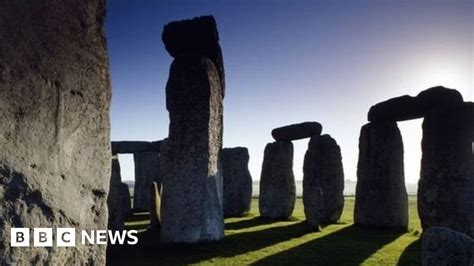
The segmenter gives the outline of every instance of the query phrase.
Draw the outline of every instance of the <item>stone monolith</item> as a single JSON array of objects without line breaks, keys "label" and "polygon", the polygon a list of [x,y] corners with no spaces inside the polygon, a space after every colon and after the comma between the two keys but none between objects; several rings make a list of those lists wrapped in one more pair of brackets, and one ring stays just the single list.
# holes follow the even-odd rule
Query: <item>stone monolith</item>
[{"label": "stone monolith", "polygon": [[124,201],[123,197],[121,178],[121,170],[119,161],[116,155],[112,157],[111,177],[110,180],[109,191],[107,199],[107,204],[109,216],[108,219],[108,230],[123,230],[124,226],[125,216],[126,210],[123,201]]},{"label": "stone monolith", "polygon": [[408,225],[408,199],[404,179],[403,144],[400,132],[395,122],[381,122],[379,123],[369,123],[363,126],[360,133],[359,146],[359,156],[357,172],[356,198],[355,202],[354,219],[355,224],[376,227],[384,227],[400,229],[406,229]]},{"label": "stone monolith", "polygon": [[421,167],[421,175],[418,188],[418,210],[422,226],[425,230],[432,226],[446,227],[474,237],[474,177],[472,161],[472,132],[473,128],[472,117],[472,105],[467,103],[456,106],[435,109],[427,114],[423,122],[422,156]]},{"label": "stone monolith", "polygon": [[149,211],[150,217],[150,228],[153,230],[158,230],[160,226],[161,220],[160,216],[161,200],[160,192],[161,190],[161,186],[156,182],[152,182],[151,186],[150,187],[150,207]]},{"label": "stone monolith", "polygon": [[241,216],[250,211],[252,192],[252,179],[248,168],[249,158],[249,154],[247,148],[241,147],[234,148],[224,148],[222,151],[222,155],[221,159],[223,171],[223,177],[224,217],[236,217]]},{"label": "stone monolith", "polygon": [[152,182],[160,182],[159,171],[159,166],[160,160],[158,151],[148,151],[144,152],[134,153],[135,177],[134,189],[133,206],[134,209],[144,210],[148,210],[150,207],[150,193],[149,193]]},{"label": "stone monolith", "polygon": [[[344,175],[340,148],[334,139],[329,135],[311,137],[305,156],[303,168],[303,201],[305,209],[317,205],[313,204],[309,204],[309,200],[312,196],[319,197],[322,202],[317,207],[321,209],[320,218],[320,223],[334,223],[338,221],[342,213],[344,205]],[[322,195],[319,195],[318,190],[322,190]]]},{"label": "stone monolith", "polygon": [[276,219],[288,219],[292,214],[294,208],[296,196],[296,190],[293,169],[293,144],[288,141],[277,141],[269,144],[265,147],[260,183],[259,207],[260,215],[265,218]]},{"label": "stone monolith", "polygon": [[107,207],[111,164],[109,108],[111,94],[109,77],[107,48],[104,32],[105,1],[42,0],[32,1],[5,0],[0,2],[0,118],[0,202],[0,265],[67,265],[73,262],[78,265],[94,263],[98,265],[105,265],[106,245],[78,245],[73,248],[39,247],[10,248],[10,229],[14,227],[36,228],[41,227],[74,227],[78,233],[82,230],[106,230],[108,218]]},{"label": "stone monolith", "polygon": [[198,56],[180,56],[175,59],[171,66],[170,73],[166,89],[166,102],[170,117],[169,136],[161,146],[160,162],[160,173],[163,183],[161,213],[161,241],[169,242],[189,243],[218,240],[224,237],[224,229],[222,191],[222,175],[219,162],[219,158],[222,145],[222,129],[221,118],[223,110],[221,85],[219,81],[219,75],[212,61],[204,57]]},{"label": "stone monolith", "polygon": [[474,265],[474,240],[465,234],[443,227],[432,227],[423,232],[422,241],[421,254],[422,266],[443,265],[452,265],[469,266]]},{"label": "stone monolith", "polygon": [[120,186],[120,191],[123,209],[125,214],[129,214],[131,211],[131,197],[129,187],[126,183],[121,183]]}]

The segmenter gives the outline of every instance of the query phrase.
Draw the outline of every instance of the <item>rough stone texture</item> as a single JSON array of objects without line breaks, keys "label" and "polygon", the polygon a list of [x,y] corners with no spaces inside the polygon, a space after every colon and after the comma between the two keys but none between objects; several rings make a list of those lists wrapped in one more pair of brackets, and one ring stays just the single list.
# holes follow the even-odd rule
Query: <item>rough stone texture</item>
[{"label": "rough stone texture", "polygon": [[293,144],[288,141],[278,141],[268,144],[265,149],[260,182],[259,211],[262,217],[274,219],[286,219],[290,217],[293,211],[296,197],[296,190],[293,169]]},{"label": "rough stone texture", "polygon": [[434,265],[439,266],[457,265],[462,266],[470,266],[474,265],[474,240],[465,234],[442,227],[432,227],[423,233],[422,242],[422,266],[430,266]]},{"label": "rough stone texture", "polygon": [[146,141],[112,141],[111,143],[112,149],[112,153],[114,154],[127,153],[135,153],[152,151],[159,152],[161,141],[154,141],[150,142]]},{"label": "rough stone texture", "polygon": [[108,195],[107,200],[108,214],[109,212],[108,223],[108,229],[113,230],[123,230],[124,226],[125,218],[125,207],[123,203],[123,195],[121,189],[121,170],[119,161],[117,156],[113,156],[112,160],[111,175]]},{"label": "rough stone texture", "polygon": [[202,16],[186,20],[169,22],[164,28],[162,39],[169,54],[175,58],[184,55],[197,55],[209,58],[214,64],[219,74],[222,92],[222,97],[224,97],[225,83],[225,79],[223,59],[221,48],[219,44],[219,36],[215,20],[213,16]]},{"label": "rough stone texture", "polygon": [[436,107],[454,105],[462,103],[463,101],[462,95],[456,90],[439,86],[430,88],[419,93],[415,98],[407,95],[394,98],[388,100],[377,104],[371,107],[368,114],[368,120],[372,122],[381,121],[401,121],[420,118],[427,114],[431,110]]},{"label": "rough stone texture", "polygon": [[376,227],[384,227],[404,229],[408,226],[408,198],[405,186],[404,178],[403,145],[401,135],[396,123],[392,122],[382,122],[380,123],[369,123],[363,126],[361,130],[359,142],[359,156],[357,173],[356,198],[355,202],[354,219],[355,224]]},{"label": "rough stone texture", "polygon": [[426,115],[423,124],[421,175],[418,190],[418,210],[422,226],[425,230],[432,226],[440,226],[445,227],[474,236],[474,178],[471,147],[472,143],[471,134],[474,125],[472,121],[472,109],[470,104],[461,104],[457,106],[436,109]]},{"label": "rough stone texture", "polygon": [[218,73],[212,61],[204,57],[194,56],[182,56],[175,59],[171,66],[169,79],[166,88],[167,106],[170,116],[169,138],[163,142],[160,151],[160,174],[163,179],[161,214],[161,240],[165,242],[183,242],[187,243],[218,240],[224,237],[224,227],[222,194],[223,190],[222,175],[219,163],[220,151],[222,147],[222,129],[221,118],[223,111],[221,86]]},{"label": "rough stone texture", "polygon": [[308,225],[312,231],[320,231],[319,226],[321,222],[321,216],[323,209],[323,192],[321,188],[314,184],[307,184],[311,181],[305,180],[307,181],[303,181],[304,186],[303,193],[303,198],[304,210],[306,221]]},{"label": "rough stone texture", "polygon": [[[334,223],[338,221],[342,213],[344,205],[344,197],[343,193],[344,187],[344,177],[341,152],[339,147],[334,139],[329,135],[311,137],[305,156],[303,168],[304,175],[303,180],[303,202],[306,208],[312,206],[316,206],[321,209],[320,218],[320,223]],[[315,201],[315,199],[311,199],[312,196],[319,197],[322,202],[317,205],[309,203],[309,200]],[[322,196],[316,191],[322,189]],[[308,204],[304,201],[307,200]]]},{"label": "rough stone texture", "polygon": [[160,157],[159,152],[155,151],[150,151],[148,152],[140,152],[134,154],[135,176],[134,190],[133,207],[135,209],[144,210],[148,210],[150,207],[150,193],[149,193],[152,182],[156,181],[161,183],[160,176],[159,167],[160,161]]},{"label": "rough stone texture", "polygon": [[105,264],[106,245],[79,245],[74,248],[10,248],[10,227],[74,227],[79,231],[85,229],[106,229],[108,218],[106,203],[109,186],[111,160],[109,118],[110,87],[106,46],[103,29],[103,24],[105,5],[104,1],[41,0],[34,1],[18,0],[5,0],[0,2],[0,116],[0,214],[0,265],[32,265]]},{"label": "rough stone texture", "polygon": [[252,192],[252,179],[248,168],[249,158],[249,154],[247,148],[241,147],[234,148],[223,148],[221,159],[223,172],[224,216],[227,217],[236,217],[241,216],[250,211]]},{"label": "rough stone texture", "polygon": [[131,197],[128,184],[122,183],[120,185],[120,191],[123,209],[125,215],[130,213],[131,211]]},{"label": "rough stone texture", "polygon": [[318,136],[321,134],[322,128],[321,124],[314,122],[303,122],[305,123],[294,124],[273,129],[271,133],[274,139],[278,141],[280,140],[285,141],[297,140],[299,139],[308,138],[314,136]]},{"label": "rough stone texture", "polygon": [[160,215],[161,201],[160,194],[161,186],[156,182],[152,182],[152,184],[150,187],[150,207],[149,211],[150,215],[150,225],[151,229],[155,230],[159,228],[160,226],[161,220]]}]

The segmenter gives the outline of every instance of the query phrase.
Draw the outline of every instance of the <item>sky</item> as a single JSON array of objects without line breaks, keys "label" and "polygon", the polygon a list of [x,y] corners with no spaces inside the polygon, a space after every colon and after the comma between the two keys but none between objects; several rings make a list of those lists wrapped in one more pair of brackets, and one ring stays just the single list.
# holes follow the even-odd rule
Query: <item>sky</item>
[{"label": "sky", "polygon": [[[323,134],[330,134],[341,147],[345,177],[355,181],[358,157],[358,140],[361,127],[367,123],[367,112],[372,105],[390,98],[407,94],[412,96],[429,87],[440,85],[459,90],[466,101],[473,101],[474,81],[473,67],[474,41],[474,0],[416,0],[406,1],[384,0],[323,1],[245,0],[224,1],[198,0],[188,1],[170,0],[109,0],[106,19],[106,28],[112,84],[111,127],[111,140],[159,140],[167,137],[169,119],[165,104],[165,88],[173,58],[167,53],[161,40],[162,26],[171,21],[191,18],[202,15],[213,15],[217,22],[224,59],[226,82],[226,93],[224,101],[224,147],[246,146],[249,150],[250,158],[249,168],[254,180],[259,180],[265,145],[273,140],[270,133],[273,128],[306,121],[317,121],[323,125]],[[398,123],[403,136],[405,155],[405,181],[411,183],[418,182],[421,156],[421,119]],[[294,141],[294,173],[297,180],[302,180],[302,166],[308,139]],[[123,180],[134,180],[133,155],[120,155]]]}]

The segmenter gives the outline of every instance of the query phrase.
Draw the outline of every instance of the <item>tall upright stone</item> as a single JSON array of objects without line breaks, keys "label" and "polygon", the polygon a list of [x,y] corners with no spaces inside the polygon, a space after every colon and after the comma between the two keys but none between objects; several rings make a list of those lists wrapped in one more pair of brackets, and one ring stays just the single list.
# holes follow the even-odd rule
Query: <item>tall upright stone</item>
[{"label": "tall upright stone", "polygon": [[[310,208],[317,205],[309,203],[316,200],[311,198],[319,196],[318,190],[321,189],[322,194],[320,198],[322,202],[317,207],[321,209],[320,218],[320,223],[334,223],[338,221],[342,213],[344,205],[344,177],[341,152],[340,148],[334,139],[329,135],[316,136],[311,138],[305,156],[303,168],[304,175],[303,178],[303,201],[305,208]],[[313,210],[307,213],[315,213]]]},{"label": "tall upright stone", "polygon": [[237,147],[235,148],[223,148],[222,153],[223,180],[224,216],[227,217],[236,217],[241,216],[250,211],[252,192],[252,179],[248,168],[249,158],[248,149],[243,147]]},{"label": "tall upright stone", "polygon": [[431,227],[423,232],[422,241],[421,254],[422,266],[443,265],[461,265],[470,266],[474,265],[474,239],[465,234],[443,227]]},{"label": "tall upright stone", "polygon": [[443,226],[461,232],[474,237],[474,177],[472,159],[472,144],[473,120],[472,105],[466,103],[448,107],[438,108],[428,113],[425,117],[423,124],[421,175],[418,188],[418,210],[422,226],[425,230],[432,226]]},{"label": "tall upright stone", "polygon": [[128,214],[131,212],[131,197],[129,187],[126,183],[121,183],[120,186],[120,191],[123,209],[126,216]]},{"label": "tall upright stone", "polygon": [[259,207],[260,215],[263,217],[273,219],[288,219],[292,214],[296,198],[296,190],[293,169],[293,144],[289,141],[278,141],[268,144],[265,149],[260,182]]},{"label": "tall upright stone", "polygon": [[378,122],[365,124],[361,130],[359,142],[359,157],[357,173],[356,198],[355,202],[354,219],[355,224],[376,227],[384,227],[400,229],[406,229],[408,225],[408,199],[404,179],[403,144],[400,132],[395,122]]},{"label": "tall upright stone", "polygon": [[160,174],[163,179],[163,189],[161,211],[161,241],[166,242],[175,242],[188,243],[218,240],[224,237],[223,205],[222,198],[222,175],[219,163],[219,158],[222,145],[222,129],[221,118],[223,109],[221,85],[218,72],[212,61],[205,57],[194,55],[176,57],[172,64],[166,90],[166,102],[170,117],[169,136],[161,146],[160,162]]},{"label": "tall upright stone", "polygon": [[134,189],[133,206],[134,209],[147,210],[150,208],[150,187],[152,186],[152,182],[156,182],[161,183],[159,175],[159,166],[160,162],[159,155],[159,151],[147,151],[145,152],[140,152],[134,153],[135,177]]},{"label": "tall upright stone", "polygon": [[162,39],[169,54],[175,58],[185,55],[197,55],[205,57],[211,60],[215,66],[220,78],[222,93],[222,97],[224,97],[225,81],[224,66],[222,52],[219,42],[219,36],[215,20],[213,16],[202,16],[180,21],[174,21],[165,25],[162,36]]},{"label": "tall upright stone", "polygon": [[161,221],[160,213],[161,203],[161,197],[160,193],[161,189],[161,185],[156,182],[152,182],[152,184],[150,187],[150,207],[149,211],[150,217],[150,229],[155,230],[159,229]]},{"label": "tall upright stone", "polygon": [[0,119],[0,202],[0,265],[65,265],[73,262],[79,265],[93,262],[99,265],[105,264],[106,245],[78,245],[74,248],[37,247],[17,248],[10,246],[10,229],[14,227],[74,227],[77,231],[107,229],[107,195],[109,187],[111,161],[109,116],[110,88],[107,51],[103,25],[105,10],[105,1],[42,0],[32,1],[5,0],[0,2]]},{"label": "tall upright stone", "polygon": [[110,180],[109,191],[107,199],[107,204],[109,216],[108,219],[108,229],[113,230],[123,230],[124,226],[125,216],[126,211],[123,202],[123,194],[121,190],[121,170],[119,161],[117,155],[112,157],[111,177]]}]

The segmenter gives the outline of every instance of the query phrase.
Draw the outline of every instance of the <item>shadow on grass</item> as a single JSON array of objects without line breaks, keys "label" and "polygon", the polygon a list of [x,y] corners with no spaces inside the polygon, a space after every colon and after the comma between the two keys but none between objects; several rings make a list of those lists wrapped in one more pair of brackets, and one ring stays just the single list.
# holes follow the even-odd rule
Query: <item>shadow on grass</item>
[{"label": "shadow on grass", "polygon": [[107,265],[123,265],[132,263],[135,265],[149,265],[152,261],[154,264],[167,265],[179,265],[196,263],[218,257],[232,257],[249,252],[258,250],[277,243],[300,237],[308,232],[306,224],[302,222],[282,226],[272,227],[264,230],[232,234],[217,242],[194,244],[161,244],[159,241],[159,232],[146,231],[146,232],[139,234],[139,244],[134,246],[115,246],[109,248],[107,256]]},{"label": "shadow on grass", "polygon": [[320,238],[315,239],[290,249],[262,259],[252,265],[344,265],[348,266],[353,265],[359,265],[378,250],[387,244],[392,242],[402,235],[404,232],[393,232],[380,229],[370,229],[352,225]]},{"label": "shadow on grass", "polygon": [[239,230],[258,226],[271,224],[276,222],[285,221],[293,221],[290,219],[282,220],[284,219],[278,220],[272,219],[260,217],[261,216],[258,216],[251,219],[241,220],[243,221],[230,222],[225,224],[225,229],[228,230]]},{"label": "shadow on grass", "polygon": [[401,255],[397,264],[397,265],[401,266],[414,265],[420,265],[421,259],[421,240],[419,239],[410,244],[404,251]]}]

